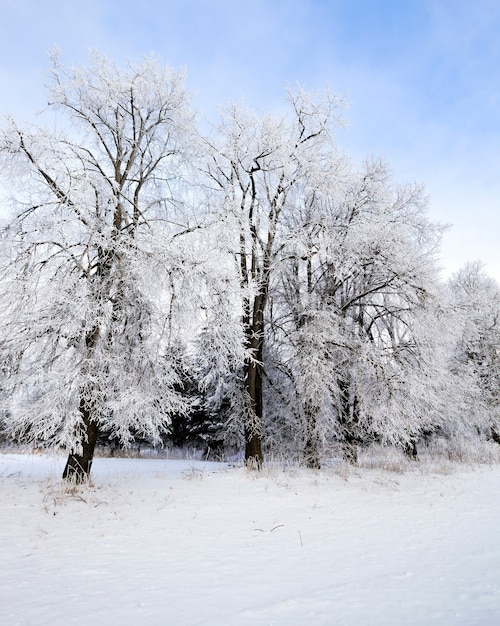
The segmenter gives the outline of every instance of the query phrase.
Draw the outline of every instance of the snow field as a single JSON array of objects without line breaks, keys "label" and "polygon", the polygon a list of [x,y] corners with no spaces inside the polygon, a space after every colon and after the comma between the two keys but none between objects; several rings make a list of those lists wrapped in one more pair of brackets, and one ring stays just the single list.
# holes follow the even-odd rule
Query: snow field
[{"label": "snow field", "polygon": [[0,483],[3,497],[0,512],[0,623],[8,625],[62,625],[89,623],[96,625],[301,625],[471,625],[492,626],[500,623],[500,467],[459,468],[446,476],[418,466],[404,474],[376,469],[337,470],[269,469],[260,475],[217,463],[132,459],[95,459],[92,487],[67,487],[58,479],[65,459],[41,455],[0,455]]}]

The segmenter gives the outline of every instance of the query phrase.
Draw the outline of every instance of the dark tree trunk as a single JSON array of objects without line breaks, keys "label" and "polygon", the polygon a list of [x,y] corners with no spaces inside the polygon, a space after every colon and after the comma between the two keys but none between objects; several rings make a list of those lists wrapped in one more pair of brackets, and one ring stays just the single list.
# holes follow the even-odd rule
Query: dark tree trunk
[{"label": "dark tree trunk", "polygon": [[321,469],[321,463],[320,458],[318,453],[318,449],[317,442],[315,438],[309,438],[306,442],[304,449],[304,458],[306,467],[313,469]]},{"label": "dark tree trunk", "polygon": [[92,420],[90,412],[84,400],[80,400],[80,411],[82,415],[82,450],[81,454],[70,453],[68,457],[66,465],[63,472],[63,479],[69,480],[78,483],[82,483],[88,480],[90,473],[94,455],[95,448],[99,432],[96,422]]},{"label": "dark tree trunk", "polygon": [[261,441],[261,437],[258,433],[252,432],[245,434],[246,441],[245,448],[245,462],[246,466],[252,469],[262,469],[263,461],[263,455]]},{"label": "dark tree trunk", "polygon": [[246,369],[246,377],[245,384],[249,402],[248,413],[245,418],[245,426],[244,430],[245,438],[245,462],[247,466],[256,469],[261,469],[263,464],[262,440],[263,396],[262,384],[263,386],[263,377],[262,366],[258,363],[249,363]]},{"label": "dark tree trunk", "polygon": [[247,342],[251,349],[254,359],[245,365],[245,389],[249,405],[245,419],[244,433],[245,437],[245,462],[247,466],[256,469],[261,469],[263,464],[262,439],[263,405],[263,363],[264,321],[263,308],[265,304],[265,299],[262,295],[254,300],[252,323],[247,330],[248,335]]},{"label": "dark tree trunk", "polygon": [[343,380],[339,381],[341,405],[340,423],[343,436],[343,456],[345,461],[351,464],[356,465],[358,461],[358,445],[359,441],[358,430],[359,416],[356,395],[352,388],[349,381]]},{"label": "dark tree trunk", "polygon": [[306,441],[303,452],[305,465],[311,469],[320,469],[321,465],[319,453],[319,446],[317,428],[317,410],[315,406],[308,402],[305,408],[306,430]]},{"label": "dark tree trunk", "polygon": [[403,445],[403,451],[406,457],[413,460],[418,460],[418,453],[416,444],[415,440],[410,440]]},{"label": "dark tree trunk", "polygon": [[497,428],[493,427],[491,429],[491,437],[494,442],[500,445],[500,433],[495,429]]},{"label": "dark tree trunk", "polygon": [[343,456],[345,461],[350,464],[355,465],[358,463],[358,450],[357,441],[355,437],[348,433],[344,439],[343,448]]}]

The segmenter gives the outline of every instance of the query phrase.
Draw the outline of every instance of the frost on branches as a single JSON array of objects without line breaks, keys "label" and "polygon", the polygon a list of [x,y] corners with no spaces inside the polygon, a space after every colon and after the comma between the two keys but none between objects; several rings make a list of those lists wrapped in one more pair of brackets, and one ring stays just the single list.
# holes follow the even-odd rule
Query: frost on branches
[{"label": "frost on branches", "polygon": [[470,416],[468,422],[469,429],[473,429],[500,444],[500,286],[487,275],[479,262],[468,264],[453,276],[448,283],[449,296],[456,320],[457,333],[453,353],[453,368],[460,380],[469,380],[470,398]]},{"label": "frost on branches", "polygon": [[208,141],[207,177],[215,192],[212,201],[220,221],[231,233],[233,242],[228,242],[227,251],[235,261],[235,283],[240,292],[242,341],[248,353],[242,365],[244,404],[242,414],[245,444],[245,459],[248,465],[261,467],[263,459],[262,439],[263,435],[265,358],[264,357],[268,306],[273,278],[281,262],[283,245],[286,238],[286,222],[301,203],[301,186],[312,185],[339,162],[332,141],[332,131],[336,122],[337,102],[328,92],[317,101],[299,88],[296,92],[288,92],[288,113],[285,117],[259,116],[241,106],[229,106],[222,113],[217,135]]},{"label": "frost on branches", "polygon": [[446,363],[440,356],[436,340],[441,331],[437,311],[437,293],[435,256],[442,229],[429,221],[425,213],[425,199],[419,187],[395,185],[386,167],[378,162],[369,162],[359,171],[350,168],[336,184],[325,176],[321,186],[309,189],[289,223],[286,262],[282,264],[270,322],[276,347],[274,353],[274,388],[279,388],[281,396],[286,396],[289,430],[296,433],[295,444],[309,466],[319,468],[321,452],[333,444],[340,445],[347,461],[356,461],[357,447],[375,441],[400,445],[411,452],[415,442],[432,420],[439,421],[443,397],[432,391],[436,368],[446,378]]},{"label": "frost on branches", "polygon": [[181,75],[160,66],[153,58],[122,71],[95,54],[89,67],[65,70],[53,59],[48,107],[57,109],[60,128],[56,131],[35,127],[21,128],[12,122],[3,131],[0,144],[3,173],[12,183],[12,202],[16,216],[4,233],[4,245],[10,245],[9,262],[3,266],[2,297],[3,353],[8,355],[5,395],[10,398],[6,420],[9,431],[24,441],[63,446],[70,452],[64,475],[80,480],[89,474],[98,433],[104,429],[126,444],[134,434],[143,434],[155,441],[173,413],[184,413],[187,407],[175,389],[178,382],[178,365],[171,353],[174,284],[184,265],[168,242],[188,225],[180,199],[192,121]]},{"label": "frost on branches", "polygon": [[243,450],[247,466],[261,468],[266,452],[319,468],[324,458],[336,454],[355,464],[360,446],[395,445],[414,458],[422,442],[500,440],[498,385],[500,379],[499,290],[477,264],[466,267],[444,286],[439,279],[438,256],[442,228],[427,217],[425,196],[420,186],[395,182],[387,166],[375,159],[355,166],[336,143],[341,103],[328,91],[316,97],[299,88],[287,91],[284,115],[259,115],[241,105],[226,105],[213,132],[204,137],[195,127],[182,77],[151,58],[122,70],[95,54],[88,67],[66,70],[53,58],[48,111],[57,114],[47,128],[6,123],[0,135],[1,185],[10,191],[14,219],[2,230],[0,304],[4,332],[0,344],[2,422],[7,433],[20,441],[65,448],[69,453],[64,477],[82,480],[89,474],[98,435],[111,436],[125,446],[140,436],[158,444],[171,425],[171,441],[178,445],[190,439],[206,446]]}]

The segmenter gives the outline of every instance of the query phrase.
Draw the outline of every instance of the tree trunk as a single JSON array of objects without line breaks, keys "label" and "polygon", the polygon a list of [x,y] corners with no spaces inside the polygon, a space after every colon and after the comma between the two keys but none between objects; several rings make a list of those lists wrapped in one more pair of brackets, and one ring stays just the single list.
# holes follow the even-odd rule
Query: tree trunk
[{"label": "tree trunk", "polygon": [[80,401],[80,411],[82,415],[82,450],[81,454],[70,453],[68,457],[66,465],[63,472],[63,479],[69,480],[79,484],[85,482],[89,477],[93,460],[98,434],[98,427],[95,421],[91,417],[90,412],[83,398]]},{"label": "tree trunk", "polygon": [[319,453],[319,446],[317,428],[317,408],[309,402],[306,402],[305,410],[306,428],[306,441],[303,452],[305,465],[311,469],[320,469],[321,465]]},{"label": "tree trunk", "polygon": [[492,427],[491,430],[491,437],[494,442],[500,445],[500,434],[495,427]]},{"label": "tree trunk", "polygon": [[304,449],[304,458],[306,467],[310,469],[321,469],[321,463],[318,452],[318,448],[316,439],[311,438],[306,441]]},{"label": "tree trunk", "polygon": [[245,436],[246,441],[245,450],[245,463],[248,468],[262,470],[263,462],[263,455],[260,435],[252,432],[247,432]]},{"label": "tree trunk", "polygon": [[263,308],[265,304],[264,296],[259,296],[254,300],[252,323],[248,328],[248,344],[251,348],[254,358],[246,364],[244,369],[245,379],[245,389],[249,404],[245,418],[244,432],[245,438],[245,462],[247,466],[256,469],[261,469],[263,464],[262,439],[263,405],[263,363],[264,321]]},{"label": "tree trunk", "polygon": [[413,460],[418,460],[418,453],[415,440],[411,440],[403,444],[403,451],[406,457]]},{"label": "tree trunk", "polygon": [[343,454],[344,460],[348,463],[352,465],[357,465],[358,461],[358,455],[357,442],[354,436],[353,437],[349,432],[344,439],[343,448]]},{"label": "tree trunk", "polygon": [[245,416],[245,424],[244,428],[245,440],[245,462],[247,466],[253,469],[261,469],[263,464],[262,437],[263,401],[262,378],[262,367],[260,363],[249,363],[246,369],[245,385],[249,403],[248,412]]},{"label": "tree trunk", "polygon": [[350,381],[339,380],[341,407],[340,423],[343,436],[343,456],[345,461],[351,464],[356,465],[358,461],[358,445],[359,441],[358,430],[358,425],[359,419],[357,401],[356,395]]}]

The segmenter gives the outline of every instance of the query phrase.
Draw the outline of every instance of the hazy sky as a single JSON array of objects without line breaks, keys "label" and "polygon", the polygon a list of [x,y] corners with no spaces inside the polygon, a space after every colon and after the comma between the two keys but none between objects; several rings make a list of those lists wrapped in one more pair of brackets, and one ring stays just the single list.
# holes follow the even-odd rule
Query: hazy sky
[{"label": "hazy sky", "polygon": [[488,271],[500,280],[500,0],[253,0],[249,2],[234,0],[0,0],[0,114],[26,120],[44,105],[43,76],[48,67],[48,51],[57,45],[63,64],[86,63],[88,48],[94,48],[119,62],[139,59],[143,55],[155,51],[168,65],[187,68],[189,89],[193,92],[195,107],[205,116],[213,115],[215,105],[243,98],[252,107],[265,111],[279,108],[283,101],[283,86],[299,82],[311,90],[321,90],[327,83],[351,103],[345,114],[348,127],[339,133],[339,143],[358,160],[370,155],[383,156],[391,165],[397,179],[423,181],[430,197],[430,217],[454,225],[443,240],[443,265],[449,274],[469,260],[482,259]]}]

